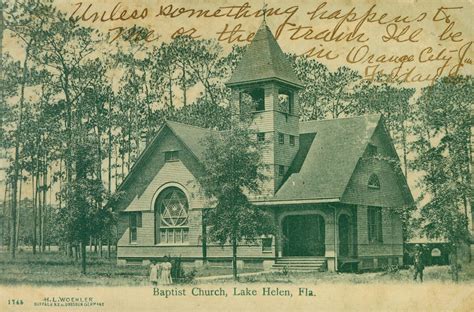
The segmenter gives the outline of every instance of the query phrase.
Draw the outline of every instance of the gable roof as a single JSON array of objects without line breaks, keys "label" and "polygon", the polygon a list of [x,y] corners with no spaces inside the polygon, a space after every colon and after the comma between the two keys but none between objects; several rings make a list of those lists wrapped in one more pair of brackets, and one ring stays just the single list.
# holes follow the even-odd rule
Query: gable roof
[{"label": "gable roof", "polygon": [[230,80],[225,84],[228,86],[250,83],[269,80],[278,80],[297,88],[301,88],[303,84],[296,76],[287,58],[281,49],[267,25],[263,23],[256,33],[253,40],[247,47]]},{"label": "gable roof", "polygon": [[[300,122],[299,149],[283,181],[281,186],[273,197],[262,198],[255,200],[255,204],[276,204],[290,201],[309,202],[324,202],[339,201],[343,196],[357,165],[377,127],[383,124],[381,115],[369,115],[364,116],[327,120]],[[202,142],[208,135],[217,134],[221,131],[198,127],[171,121],[166,121],[152,142],[145,150],[136,162],[122,185],[126,182],[136,169],[137,165],[144,160],[144,156],[153,144],[158,144],[158,137],[163,128],[168,127],[177,138],[185,145],[198,161],[202,161],[206,149]],[[405,180],[400,182],[405,196],[413,201],[412,197]],[[390,143],[394,153],[396,154],[392,143]]]},{"label": "gable roof", "polygon": [[337,200],[341,198],[347,186],[359,160],[381,119],[381,115],[370,115],[357,117],[328,120],[300,122],[300,149],[288,171],[285,181],[270,201],[321,200]]},{"label": "gable roof", "polygon": [[205,148],[201,141],[210,134],[219,132],[219,131],[206,128],[202,128],[177,122],[165,120],[165,123],[160,128],[157,133],[151,141],[141,153],[122,182],[116,190],[120,192],[136,172],[140,164],[144,162],[147,156],[159,142],[160,135],[165,128],[169,128],[172,132],[196,158],[200,162],[204,156]]},{"label": "gable roof", "polygon": [[170,129],[184,144],[194,155],[197,159],[201,161],[203,159],[205,151],[205,145],[201,143],[206,137],[210,135],[219,133],[219,131],[207,128],[203,128],[172,121],[166,121],[165,125],[166,124]]},{"label": "gable roof", "polygon": [[[300,122],[299,149],[283,181],[281,186],[273,197],[268,197],[260,200],[270,203],[274,202],[318,200],[323,201],[341,199],[356,167],[376,129],[381,122],[381,115],[368,115],[363,116],[325,120],[320,120]],[[199,160],[203,158],[205,147],[201,143],[203,138],[212,133],[218,133],[218,131],[196,127],[176,122],[166,122],[172,131]]]}]

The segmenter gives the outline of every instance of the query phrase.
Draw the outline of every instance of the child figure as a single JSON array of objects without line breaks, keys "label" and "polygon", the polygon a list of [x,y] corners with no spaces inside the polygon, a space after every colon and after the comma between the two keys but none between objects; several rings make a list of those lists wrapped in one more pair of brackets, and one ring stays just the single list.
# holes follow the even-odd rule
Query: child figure
[{"label": "child figure", "polygon": [[156,263],[156,261],[152,261],[150,265],[150,281],[154,287],[155,286],[158,284],[158,266]]}]

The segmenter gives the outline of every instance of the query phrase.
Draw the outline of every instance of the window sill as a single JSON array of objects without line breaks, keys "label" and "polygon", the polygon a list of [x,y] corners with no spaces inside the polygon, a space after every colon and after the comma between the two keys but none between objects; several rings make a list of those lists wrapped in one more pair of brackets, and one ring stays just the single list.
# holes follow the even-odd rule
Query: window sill
[{"label": "window sill", "polygon": [[168,247],[183,246],[187,246],[192,245],[188,242],[183,242],[185,243],[159,243],[154,245],[157,246],[163,246]]},{"label": "window sill", "polygon": [[284,114],[288,116],[297,117],[299,118],[299,115],[294,113],[290,113],[281,111],[282,110],[278,110],[272,109],[274,110],[269,109],[266,109],[262,110],[255,110],[251,111],[251,113],[256,114],[256,113],[271,112],[278,112],[282,114]]},{"label": "window sill", "polygon": [[269,250],[269,251],[262,250],[262,253],[267,254],[272,254],[273,252],[273,250]]},{"label": "window sill", "polygon": [[385,243],[381,242],[369,242],[369,245],[382,245]]}]

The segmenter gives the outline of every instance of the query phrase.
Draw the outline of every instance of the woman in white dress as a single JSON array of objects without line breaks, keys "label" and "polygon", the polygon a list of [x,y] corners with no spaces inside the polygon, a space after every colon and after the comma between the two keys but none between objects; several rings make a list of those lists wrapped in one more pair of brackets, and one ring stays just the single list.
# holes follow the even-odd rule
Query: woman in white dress
[{"label": "woman in white dress", "polygon": [[168,257],[165,257],[163,262],[160,267],[161,267],[161,273],[160,284],[163,285],[170,285],[172,284],[172,280],[171,273],[172,265],[169,261]]},{"label": "woman in white dress", "polygon": [[152,261],[150,265],[150,281],[154,287],[155,286],[158,284],[158,266],[155,261]]}]

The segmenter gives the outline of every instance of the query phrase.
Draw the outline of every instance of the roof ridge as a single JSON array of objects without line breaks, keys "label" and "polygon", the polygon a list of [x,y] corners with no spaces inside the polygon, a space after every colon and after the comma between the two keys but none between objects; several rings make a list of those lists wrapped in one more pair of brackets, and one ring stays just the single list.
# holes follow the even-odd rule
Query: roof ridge
[{"label": "roof ridge", "polygon": [[377,113],[373,114],[368,114],[353,116],[349,116],[337,118],[329,118],[317,120],[316,119],[314,120],[301,121],[301,123],[318,122],[324,122],[341,120],[346,119],[352,119],[368,117],[380,117],[383,115],[380,113]]},{"label": "roof ridge", "polygon": [[255,34],[254,38],[247,46],[239,63],[238,63],[226,85],[230,86],[249,83],[250,81],[273,79],[278,78],[282,83],[287,84],[296,88],[300,88],[304,85],[299,79],[293,69],[290,61],[283,51],[270,29],[267,25],[261,25]]},{"label": "roof ridge", "polygon": [[189,127],[194,128],[200,129],[201,130],[205,130],[217,132],[220,132],[220,130],[215,130],[211,128],[206,128],[193,125],[181,122],[170,120],[165,120],[165,123],[173,123]]}]

